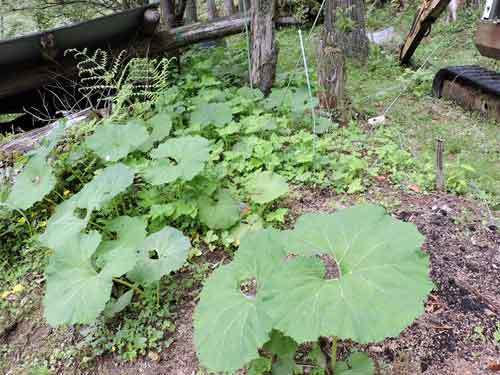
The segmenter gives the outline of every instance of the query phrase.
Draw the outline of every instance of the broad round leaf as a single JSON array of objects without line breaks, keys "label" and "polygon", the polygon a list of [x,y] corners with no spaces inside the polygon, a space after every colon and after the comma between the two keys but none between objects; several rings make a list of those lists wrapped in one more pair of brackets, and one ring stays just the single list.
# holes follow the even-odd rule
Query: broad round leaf
[{"label": "broad round leaf", "polygon": [[203,137],[195,136],[188,136],[184,137],[170,139],[160,145],[150,153],[151,157],[158,160],[153,161],[152,165],[144,171],[144,178],[153,185],[160,185],[169,183],[179,179],[186,181],[190,181],[203,170],[205,162],[209,159],[210,147],[209,141]]},{"label": "broad round leaf", "polygon": [[116,124],[108,122],[97,128],[93,134],[87,138],[85,144],[92,150],[102,159],[106,161],[117,161],[125,157],[131,152],[139,148],[148,138],[148,134],[145,127],[141,124],[136,122],[130,122],[126,124]]},{"label": "broad round leaf", "polygon": [[148,121],[148,124],[151,128],[151,132],[147,140],[140,146],[140,150],[145,152],[150,150],[154,145],[155,142],[159,142],[163,140],[169,136],[172,128],[172,114],[166,112],[164,113],[160,113],[156,115]]},{"label": "broad round leaf", "polygon": [[56,208],[55,212],[49,220],[45,232],[39,237],[42,244],[51,249],[57,249],[72,241],[74,237],[78,235],[87,225],[91,212],[87,213],[87,217],[83,218],[78,217],[75,212],[77,207],[77,203],[75,199],[71,199],[62,203]]},{"label": "broad round leaf", "polygon": [[240,203],[233,198],[228,190],[220,190],[217,194],[215,200],[207,197],[202,198],[198,201],[200,221],[212,229],[227,229],[233,226],[240,218]]},{"label": "broad round leaf", "polygon": [[91,262],[91,257],[99,244],[101,238],[98,233],[94,232],[88,235],[75,236],[72,242],[59,249],[51,259],[47,271],[47,287],[44,302],[45,316],[49,324],[53,326],[65,324],[92,323],[104,309],[106,304],[110,297],[112,286],[112,278],[105,275],[98,274],[93,268]]},{"label": "broad round leaf", "polygon": [[191,120],[192,124],[197,124],[202,126],[213,125],[220,127],[224,126],[232,121],[232,109],[228,104],[224,103],[204,103],[199,105],[191,115]]},{"label": "broad round leaf", "polygon": [[52,169],[45,159],[45,155],[37,155],[30,159],[21,173],[21,174],[16,177],[16,180],[6,202],[8,205],[18,209],[27,209],[37,202],[41,200],[52,191],[56,183],[56,179],[52,173]]},{"label": "broad round leaf", "polygon": [[122,216],[115,218],[106,224],[106,230],[110,232],[116,233],[117,240],[112,240],[102,241],[96,253],[97,262],[98,267],[102,267],[107,264],[117,255],[130,249],[135,257],[136,250],[144,240],[146,237],[146,220],[142,217],[137,217]]},{"label": "broad round leaf", "polygon": [[288,193],[289,189],[286,180],[281,176],[270,171],[266,171],[262,172],[257,172],[252,175],[248,181],[247,190],[252,200],[257,203],[262,204],[268,203]]},{"label": "broad round leaf", "polygon": [[179,230],[169,227],[165,227],[164,229],[151,235],[146,238],[140,247],[139,254],[139,259],[136,266],[127,276],[132,280],[144,285],[160,280],[162,276],[179,269],[186,261],[191,245],[189,239],[184,236]]},{"label": "broad round leaf", "polygon": [[133,183],[134,175],[133,171],[123,164],[119,163],[106,168],[83,187],[81,191],[71,199],[75,199],[79,208],[85,208],[89,210],[100,209],[113,198],[124,191]]},{"label": "broad round leaf", "polygon": [[[250,361],[259,357],[258,349],[262,347],[268,340],[272,327],[272,322],[263,305],[263,301],[261,297],[261,289],[265,287],[265,283],[276,266],[276,262],[281,262],[285,254],[282,242],[277,231],[268,230],[251,233],[244,238],[241,246],[233,262],[216,270],[207,281],[203,289],[194,315],[195,341],[197,353],[202,365],[213,371],[226,371],[231,372],[241,368]],[[257,293],[245,295],[241,289],[241,284],[254,279]]]},{"label": "broad round leaf", "polygon": [[306,214],[299,219],[294,231],[287,233],[287,250],[296,254],[311,256],[322,254],[329,256],[336,261],[340,276],[336,279],[325,279],[325,267],[318,257],[300,257],[290,261],[280,271],[276,272],[266,289],[270,313],[276,320],[276,328],[286,333],[300,343],[315,340],[319,337],[333,335],[363,343],[378,341],[398,334],[423,312],[425,298],[434,286],[428,276],[428,258],[420,249],[424,239],[413,224],[401,222],[386,214],[383,208],[371,205],[364,205],[343,210],[333,214]]}]

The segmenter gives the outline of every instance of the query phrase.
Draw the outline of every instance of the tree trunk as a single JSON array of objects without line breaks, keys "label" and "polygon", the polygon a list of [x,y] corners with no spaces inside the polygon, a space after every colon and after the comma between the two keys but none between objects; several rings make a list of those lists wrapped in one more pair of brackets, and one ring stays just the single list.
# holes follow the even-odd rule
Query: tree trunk
[{"label": "tree trunk", "polygon": [[162,19],[163,24],[164,24],[169,28],[173,28],[176,26],[175,5],[174,0],[161,0],[160,3],[160,7]]},{"label": "tree trunk", "polygon": [[187,4],[187,0],[176,0],[175,3],[175,27],[182,26],[184,23],[184,16]]},{"label": "tree trunk", "polygon": [[207,4],[208,18],[210,20],[212,20],[218,17],[218,14],[215,2],[215,0],[207,0]]},{"label": "tree trunk", "polygon": [[186,17],[185,15],[186,20],[186,24],[196,23],[198,21],[197,12],[197,4],[196,0],[187,0],[186,9]]},{"label": "tree trunk", "polygon": [[252,4],[251,13],[252,17],[251,22],[251,69],[250,78],[254,86],[260,89],[265,95],[269,94],[275,80],[278,55],[279,48],[275,39],[275,27],[274,20],[276,9],[276,0],[252,0]]},{"label": "tree trunk", "polygon": [[345,56],[356,58],[363,62],[368,58],[369,44],[366,34],[365,27],[365,9],[363,0],[327,0],[325,12],[325,28],[327,32],[332,33],[333,40],[343,51]]},{"label": "tree trunk", "polygon": [[341,125],[346,125],[348,122],[348,109],[346,104],[345,85],[346,80],[345,59],[342,49],[338,47],[333,38],[333,34],[329,33],[325,29],[321,35],[317,51],[318,61],[318,81],[319,85],[318,92],[318,96],[320,107],[330,113],[336,112],[339,118]]},{"label": "tree trunk", "polygon": [[244,13],[246,11],[248,14],[250,11],[251,5],[250,0],[239,0],[239,11],[240,13]]},{"label": "tree trunk", "polygon": [[233,0],[224,0],[224,3],[226,11],[226,15],[230,16],[234,14],[235,13],[235,9],[234,5]]}]

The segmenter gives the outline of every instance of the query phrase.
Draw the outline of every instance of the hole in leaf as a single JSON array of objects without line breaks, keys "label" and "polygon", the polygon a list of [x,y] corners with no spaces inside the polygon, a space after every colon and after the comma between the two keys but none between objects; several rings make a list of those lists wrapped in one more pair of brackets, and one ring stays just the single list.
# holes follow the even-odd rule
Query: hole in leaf
[{"label": "hole in leaf", "polygon": [[255,298],[257,291],[257,282],[255,278],[251,278],[242,282],[240,285],[240,290],[244,296],[251,299]]},{"label": "hole in leaf", "polygon": [[157,250],[153,249],[155,250],[150,250],[148,251],[148,255],[149,259],[153,259],[155,260],[159,259],[159,255]]},{"label": "hole in leaf", "polygon": [[40,184],[41,178],[40,176],[37,176],[33,178],[32,181],[33,184]]},{"label": "hole in leaf", "polygon": [[326,280],[339,279],[341,274],[340,269],[337,263],[334,258],[327,254],[320,254],[322,255],[318,255],[318,256],[322,261],[325,267],[325,273],[324,277]]},{"label": "hole in leaf", "polygon": [[74,212],[76,217],[80,219],[85,219],[87,217],[87,213],[88,213],[86,208],[76,208]]},{"label": "hole in leaf", "polygon": [[178,164],[177,160],[173,159],[175,158],[169,157],[168,158],[169,162],[173,164],[172,165],[176,166]]}]

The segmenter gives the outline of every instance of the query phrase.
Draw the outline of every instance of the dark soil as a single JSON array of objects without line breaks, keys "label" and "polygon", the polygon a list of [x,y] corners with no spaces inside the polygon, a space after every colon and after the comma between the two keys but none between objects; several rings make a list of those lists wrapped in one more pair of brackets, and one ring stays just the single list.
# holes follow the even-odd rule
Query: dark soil
[{"label": "dark soil", "polygon": [[[448,195],[428,195],[398,191],[384,185],[378,185],[362,196],[355,197],[334,195],[330,190],[297,189],[282,205],[290,209],[288,227],[301,213],[317,211],[332,211],[362,201],[370,201],[384,204],[395,217],[415,224],[427,238],[422,250],[430,254],[431,264],[431,275],[436,287],[427,300],[425,313],[419,318],[397,338],[388,339],[381,343],[361,347],[375,359],[380,374],[470,375],[499,373],[497,364],[500,360],[500,342],[495,342],[494,335],[500,320],[500,236],[495,221],[487,209],[476,202]],[[82,371],[78,363],[60,367],[58,373],[69,374],[79,373],[124,375],[131,374],[198,375],[199,368],[193,343],[192,315],[199,291],[199,285],[187,292],[178,308],[175,333],[169,338],[173,340],[171,345],[161,353],[155,353],[128,364],[111,355],[98,360],[94,369]],[[61,349],[75,344],[75,333],[70,329],[63,331],[50,329],[45,324],[38,309],[33,319],[25,319],[1,340],[13,348],[7,374],[23,374],[23,364],[40,353],[51,353],[54,347]],[[205,258],[213,265],[227,261],[226,257],[213,253]],[[356,345],[344,341],[339,347],[339,355],[344,355]]]}]

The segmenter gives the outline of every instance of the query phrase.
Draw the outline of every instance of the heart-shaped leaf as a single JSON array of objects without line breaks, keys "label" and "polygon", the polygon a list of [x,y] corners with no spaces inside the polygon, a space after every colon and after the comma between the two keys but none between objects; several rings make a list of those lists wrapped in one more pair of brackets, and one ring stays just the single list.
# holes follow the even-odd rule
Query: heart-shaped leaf
[{"label": "heart-shaped leaf", "polygon": [[47,288],[44,302],[45,316],[50,325],[55,325],[82,323],[84,324],[93,322],[104,309],[106,304],[110,297],[113,282],[112,277],[121,275],[106,268],[99,273],[94,270],[91,261],[92,256],[100,243],[101,237],[97,232],[75,236],[72,241],[59,248],[51,258],[47,271]]},{"label": "heart-shaped leaf", "polygon": [[[270,313],[276,320],[276,328],[286,333],[300,343],[331,335],[364,343],[382,340],[390,336],[396,336],[423,312],[425,298],[434,286],[428,276],[428,259],[420,249],[424,239],[413,224],[399,221],[386,214],[383,208],[372,205],[362,205],[332,214],[306,214],[299,219],[295,229],[287,233],[288,249],[292,253],[307,256],[291,260],[275,274],[269,285],[267,299]],[[336,278],[325,279],[325,267],[321,260],[314,256],[319,255],[330,257],[332,263],[329,267],[336,268]]]},{"label": "heart-shaped leaf", "polygon": [[214,125],[217,127],[221,127],[231,122],[232,120],[232,109],[228,104],[224,103],[201,103],[195,110],[191,115],[191,123],[197,125],[205,126],[210,125]]},{"label": "heart-shaped leaf", "polygon": [[151,165],[143,173],[145,179],[153,185],[160,185],[169,183],[179,179],[186,181],[190,181],[203,170],[205,162],[209,159],[210,147],[209,141],[203,137],[195,136],[187,136],[179,138],[169,139],[151,152],[150,155],[154,160]]},{"label": "heart-shaped leaf", "polygon": [[202,292],[194,315],[195,341],[198,357],[203,365],[212,371],[224,371],[233,372],[259,356],[258,350],[268,341],[273,324],[264,307],[260,289],[265,287],[266,281],[276,266],[275,261],[280,261],[286,256],[278,231],[268,230],[250,234],[245,237],[233,263],[219,268],[208,279]]},{"label": "heart-shaped leaf", "polygon": [[97,128],[93,134],[87,138],[85,144],[92,150],[102,159],[106,161],[117,161],[125,157],[131,152],[137,149],[148,139],[148,134],[144,125],[133,121],[126,124],[117,124],[108,122]]},{"label": "heart-shaped leaf", "polygon": [[16,180],[6,202],[11,207],[19,209],[27,209],[37,202],[41,200],[52,191],[56,183],[56,179],[52,173],[52,169],[45,159],[45,155],[42,154],[36,155],[30,159],[21,173],[21,174],[16,177]]},{"label": "heart-shaped leaf", "polygon": [[247,185],[247,190],[252,200],[257,203],[262,204],[268,203],[288,193],[289,189],[286,180],[281,176],[270,171],[266,171],[262,172],[255,172],[250,178]]},{"label": "heart-shaped leaf", "polygon": [[169,136],[173,125],[172,117],[171,113],[166,112],[164,113],[160,113],[156,115],[148,121],[148,124],[151,129],[151,132],[147,140],[140,146],[140,150],[145,152],[150,150],[154,146],[155,142],[159,142],[162,141]]},{"label": "heart-shaped leaf", "polygon": [[134,175],[133,171],[123,164],[119,163],[106,168],[83,187],[79,193],[72,197],[77,203],[78,208],[85,208],[89,210],[100,209],[113,198],[124,191],[133,183]]},{"label": "heart-shaped leaf", "polygon": [[140,246],[138,262],[136,266],[128,275],[130,279],[143,285],[147,285],[160,280],[162,276],[179,269],[186,261],[191,245],[189,239],[184,236],[179,230],[169,227],[163,229],[147,237]]},{"label": "heart-shaped leaf", "polygon": [[215,200],[207,197],[202,198],[198,201],[200,221],[212,229],[227,229],[233,226],[240,218],[240,203],[233,198],[228,190],[220,190],[216,195]]}]

